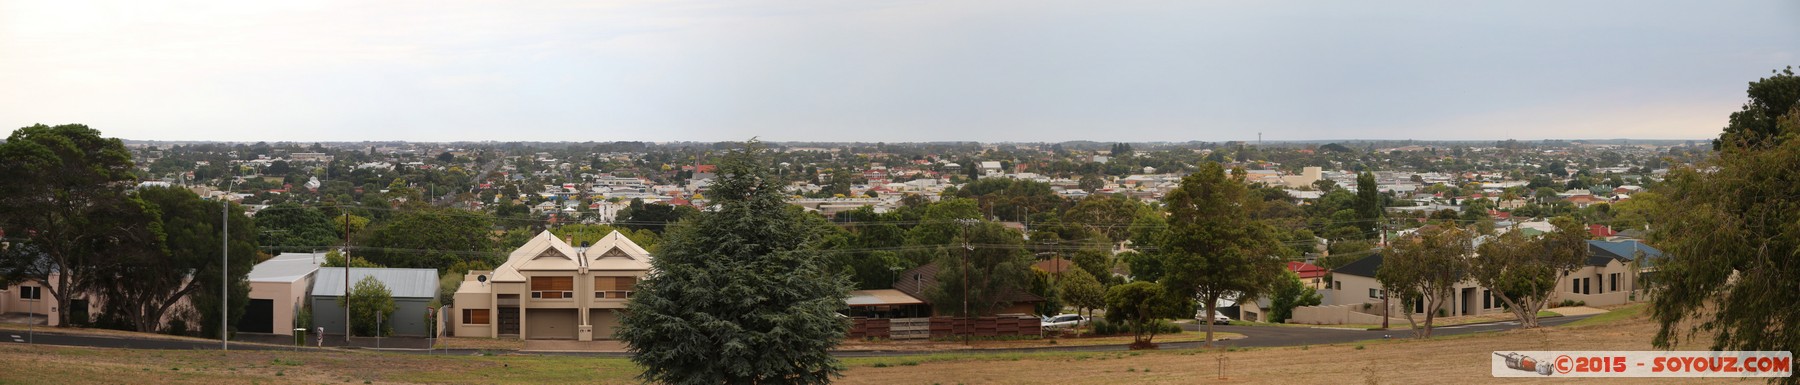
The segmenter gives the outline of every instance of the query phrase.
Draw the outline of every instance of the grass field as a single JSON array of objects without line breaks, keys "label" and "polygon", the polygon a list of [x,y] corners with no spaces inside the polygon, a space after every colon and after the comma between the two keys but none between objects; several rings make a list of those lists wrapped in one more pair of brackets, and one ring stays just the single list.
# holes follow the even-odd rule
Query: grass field
[{"label": "grass field", "polygon": [[[1430,340],[1392,340],[1330,345],[1239,350],[1187,350],[1093,353],[948,353],[900,357],[845,359],[846,376],[838,382],[849,384],[1055,383],[1059,384],[1178,383],[1213,382],[1244,383],[1518,383],[1521,379],[1490,378],[1487,355],[1496,350],[1649,350],[1648,337],[1655,330],[1637,308],[1626,308],[1578,325],[1448,337]],[[456,383],[479,384],[633,383],[637,368],[626,359],[610,358],[525,356],[435,356],[366,352],[276,352],[156,351],[7,345],[0,345],[0,382],[5,384],[189,383],[335,384],[348,383]],[[1668,379],[1595,379],[1594,383],[1669,383]],[[1719,380],[1711,381],[1759,385],[1760,380]]]}]

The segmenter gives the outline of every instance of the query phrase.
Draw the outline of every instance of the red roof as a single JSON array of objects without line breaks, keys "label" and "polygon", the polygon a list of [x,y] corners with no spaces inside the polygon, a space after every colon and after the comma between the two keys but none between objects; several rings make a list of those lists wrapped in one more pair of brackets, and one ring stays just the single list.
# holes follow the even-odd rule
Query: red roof
[{"label": "red roof", "polygon": [[1591,235],[1595,237],[1602,238],[1609,237],[1617,235],[1617,232],[1605,225],[1591,224],[1588,227]]},{"label": "red roof", "polygon": [[1287,269],[1297,273],[1302,279],[1306,279],[1322,277],[1327,273],[1326,269],[1304,262],[1295,262],[1291,261],[1287,263]]}]

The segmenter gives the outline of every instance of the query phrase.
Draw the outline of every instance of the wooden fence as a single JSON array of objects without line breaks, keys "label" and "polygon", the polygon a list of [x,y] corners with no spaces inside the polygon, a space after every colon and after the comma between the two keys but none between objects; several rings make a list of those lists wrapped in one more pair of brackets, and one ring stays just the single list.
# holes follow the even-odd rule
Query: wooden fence
[{"label": "wooden fence", "polygon": [[963,318],[944,317],[884,319],[855,317],[848,337],[855,339],[873,338],[901,340],[907,339],[945,338],[969,335],[981,337],[1012,336],[1038,336],[1042,333],[1040,318],[1027,316],[985,317]]}]

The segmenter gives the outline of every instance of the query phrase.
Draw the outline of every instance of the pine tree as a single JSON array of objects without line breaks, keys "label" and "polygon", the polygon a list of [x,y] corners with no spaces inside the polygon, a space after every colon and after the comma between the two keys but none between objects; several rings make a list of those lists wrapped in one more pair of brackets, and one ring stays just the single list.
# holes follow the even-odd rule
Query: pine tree
[{"label": "pine tree", "polygon": [[754,140],[720,161],[718,178],[709,195],[717,206],[671,226],[652,261],[653,273],[638,286],[616,335],[630,346],[633,361],[645,368],[640,378],[650,383],[695,384],[781,383],[826,384],[841,373],[842,367],[828,352],[844,338],[848,324],[835,312],[845,307],[849,281],[825,272],[819,250],[809,247],[824,233],[804,219],[805,213],[785,203],[780,182],[770,175],[762,146]]}]

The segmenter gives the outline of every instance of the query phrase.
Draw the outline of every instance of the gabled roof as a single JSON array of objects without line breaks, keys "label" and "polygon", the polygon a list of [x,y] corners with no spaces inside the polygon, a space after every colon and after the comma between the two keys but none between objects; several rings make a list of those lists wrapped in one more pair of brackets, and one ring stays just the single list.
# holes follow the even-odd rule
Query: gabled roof
[{"label": "gabled roof", "polygon": [[[574,248],[556,237],[548,231],[544,231],[510,254],[507,260],[494,270],[492,281],[497,282],[526,282],[526,277],[518,272],[521,267],[528,264],[549,250],[553,250],[567,257],[568,269],[574,269],[579,267],[580,261],[575,256],[579,255]],[[550,267],[548,262],[541,267]]]},{"label": "gabled roof", "polygon": [[621,233],[615,230],[599,240],[590,247],[583,251],[582,256],[583,263],[593,270],[649,270],[651,258],[650,254]]},{"label": "gabled roof", "polygon": [[1303,279],[1315,278],[1324,276],[1328,271],[1318,266],[1303,262],[1291,261],[1286,264],[1287,269],[1296,273]]},{"label": "gabled roof", "polygon": [[1652,258],[1641,261],[1640,266],[1651,267],[1653,258],[1662,256],[1662,251],[1636,240],[1603,241],[1589,240],[1589,256],[1587,263],[1593,266],[1603,266],[1613,260],[1628,262],[1637,259],[1637,255],[1640,251],[1646,256]]},{"label": "gabled roof", "polygon": [[548,231],[544,231],[510,254],[507,260],[494,270],[492,281],[497,282],[525,282],[526,278],[520,271],[566,270],[571,271],[583,268],[598,270],[649,270],[651,257],[647,251],[616,230],[602,238],[589,248],[577,248],[558,238]]},{"label": "gabled roof", "polygon": [[1380,253],[1373,253],[1373,254],[1332,270],[1333,274],[1343,274],[1374,278],[1383,261],[1383,255]]}]

